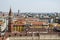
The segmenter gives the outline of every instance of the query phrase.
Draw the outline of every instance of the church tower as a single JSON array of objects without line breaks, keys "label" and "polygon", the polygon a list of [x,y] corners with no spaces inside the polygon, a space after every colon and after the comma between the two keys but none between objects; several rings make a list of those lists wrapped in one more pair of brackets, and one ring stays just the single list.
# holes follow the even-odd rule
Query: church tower
[{"label": "church tower", "polygon": [[13,16],[11,8],[10,8],[8,16],[8,32],[11,32],[11,28],[12,20],[12,16]]}]

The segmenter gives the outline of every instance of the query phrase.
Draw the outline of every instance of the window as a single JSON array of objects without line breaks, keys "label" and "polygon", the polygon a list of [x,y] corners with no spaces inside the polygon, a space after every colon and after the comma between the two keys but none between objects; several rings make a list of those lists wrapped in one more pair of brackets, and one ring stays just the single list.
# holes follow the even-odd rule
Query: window
[{"label": "window", "polygon": [[11,37],[11,35],[8,36]]},{"label": "window", "polygon": [[24,27],[19,25],[14,25],[14,31],[18,31],[19,32],[23,31]]}]

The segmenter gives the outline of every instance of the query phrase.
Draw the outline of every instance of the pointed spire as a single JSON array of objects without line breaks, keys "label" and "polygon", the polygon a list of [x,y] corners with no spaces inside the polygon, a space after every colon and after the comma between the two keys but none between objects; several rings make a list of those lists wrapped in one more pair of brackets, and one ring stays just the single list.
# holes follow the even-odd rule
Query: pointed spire
[{"label": "pointed spire", "polygon": [[11,30],[12,18],[13,14],[12,16],[12,11],[10,7],[9,13],[8,16],[9,14],[8,21],[8,32],[11,32]]},{"label": "pointed spire", "polygon": [[9,15],[10,16],[12,16],[12,11],[10,6]]}]

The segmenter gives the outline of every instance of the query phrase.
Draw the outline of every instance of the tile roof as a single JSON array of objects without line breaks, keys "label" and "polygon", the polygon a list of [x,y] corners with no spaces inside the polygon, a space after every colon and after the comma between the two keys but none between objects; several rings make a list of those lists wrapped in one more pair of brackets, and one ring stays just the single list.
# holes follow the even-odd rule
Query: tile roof
[{"label": "tile roof", "polygon": [[42,24],[46,22],[32,22],[32,25],[44,25]]},{"label": "tile roof", "polygon": [[13,24],[20,25],[25,25],[26,21],[25,23],[25,20],[17,20],[13,22]]}]

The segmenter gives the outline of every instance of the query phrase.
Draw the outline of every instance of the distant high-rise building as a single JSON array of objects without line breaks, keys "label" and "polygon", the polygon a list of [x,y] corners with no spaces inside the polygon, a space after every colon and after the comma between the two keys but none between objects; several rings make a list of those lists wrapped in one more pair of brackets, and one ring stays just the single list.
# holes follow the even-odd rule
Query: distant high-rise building
[{"label": "distant high-rise building", "polygon": [[17,15],[18,17],[19,15],[19,9]]}]

